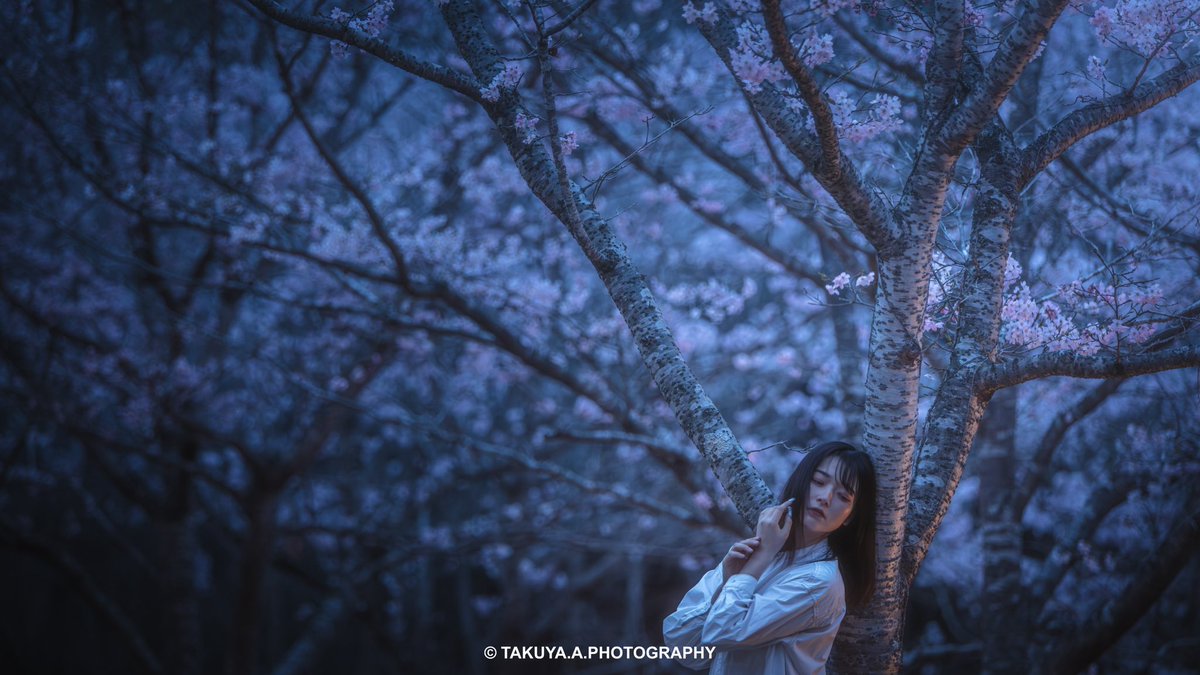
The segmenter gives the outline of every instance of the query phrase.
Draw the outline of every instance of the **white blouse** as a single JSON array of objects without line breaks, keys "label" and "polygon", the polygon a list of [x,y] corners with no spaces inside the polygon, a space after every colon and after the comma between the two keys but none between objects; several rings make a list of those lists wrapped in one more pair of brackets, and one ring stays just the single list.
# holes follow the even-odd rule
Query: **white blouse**
[{"label": "white blouse", "polygon": [[[758,580],[747,574],[733,574],[722,587],[721,565],[706,573],[697,585],[687,592],[676,611],[663,621],[664,643],[669,646],[714,646],[718,649],[711,663],[710,675],[756,675],[765,673],[794,675],[823,674],[838,629],[845,614],[844,586],[836,560],[832,560],[826,541],[796,551],[795,561],[789,565],[785,553],[777,554]],[[707,658],[681,662],[687,667],[698,670],[710,664]]]}]

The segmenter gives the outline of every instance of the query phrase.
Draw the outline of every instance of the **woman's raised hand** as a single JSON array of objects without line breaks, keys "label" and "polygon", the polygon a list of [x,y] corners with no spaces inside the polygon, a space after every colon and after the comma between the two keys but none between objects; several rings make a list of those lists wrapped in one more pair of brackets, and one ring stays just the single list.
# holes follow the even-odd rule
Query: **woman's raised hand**
[{"label": "woman's raised hand", "polygon": [[790,506],[795,499],[789,499],[781,504],[765,508],[760,515],[756,530],[756,536],[760,541],[762,549],[769,552],[771,557],[781,549],[791,531],[792,519]]},{"label": "woman's raised hand", "polygon": [[722,568],[723,580],[728,580],[731,576],[740,572],[742,568],[753,552],[760,544],[758,537],[752,537],[734,543],[731,547],[722,561]]}]

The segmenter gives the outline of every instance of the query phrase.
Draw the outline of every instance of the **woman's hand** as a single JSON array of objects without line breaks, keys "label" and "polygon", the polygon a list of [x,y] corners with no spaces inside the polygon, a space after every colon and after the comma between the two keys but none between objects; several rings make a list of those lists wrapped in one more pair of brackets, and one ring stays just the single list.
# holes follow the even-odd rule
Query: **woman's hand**
[{"label": "woman's hand", "polygon": [[761,550],[768,558],[774,556],[782,547],[791,531],[792,519],[790,506],[795,499],[790,499],[781,504],[764,509],[760,515],[756,530],[756,536],[760,541]]},{"label": "woman's hand", "polygon": [[758,537],[752,537],[734,543],[722,561],[722,572],[723,580],[727,580],[733,575],[739,573],[742,569],[745,563],[760,543]]}]

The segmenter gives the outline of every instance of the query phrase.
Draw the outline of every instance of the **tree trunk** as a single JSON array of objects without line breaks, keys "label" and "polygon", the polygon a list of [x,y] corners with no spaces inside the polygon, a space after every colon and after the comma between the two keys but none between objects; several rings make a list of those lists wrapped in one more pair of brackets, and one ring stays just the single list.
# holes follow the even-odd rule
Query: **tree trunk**
[{"label": "tree trunk", "polygon": [[246,515],[248,523],[240,565],[240,587],[232,623],[232,641],[230,672],[234,675],[251,675],[258,670],[259,650],[265,578],[274,548],[276,528],[276,498],[274,494],[260,491],[256,486],[248,501]]},{"label": "tree trunk", "polygon": [[1010,388],[997,393],[992,399],[985,423],[991,434],[979,449],[981,485],[979,490],[983,524],[984,575],[982,626],[983,659],[982,672],[986,675],[1029,672],[1028,655],[1030,615],[1026,589],[1021,576],[1022,530],[1014,510],[1016,458],[1015,438],[1017,389]]},{"label": "tree trunk", "polygon": [[878,475],[877,567],[876,592],[870,604],[861,613],[848,614],[839,632],[833,667],[839,672],[899,672],[904,613],[909,589],[899,573],[914,449],[921,356],[920,340],[932,243],[925,246],[911,246],[894,259],[880,260],[877,293],[868,359],[864,429],[864,446],[873,457]]}]

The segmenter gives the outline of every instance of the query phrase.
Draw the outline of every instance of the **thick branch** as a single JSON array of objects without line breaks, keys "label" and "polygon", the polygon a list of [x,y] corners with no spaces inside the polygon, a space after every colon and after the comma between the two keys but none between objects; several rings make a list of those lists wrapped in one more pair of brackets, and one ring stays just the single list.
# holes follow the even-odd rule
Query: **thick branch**
[{"label": "thick branch", "polygon": [[821,168],[831,180],[835,181],[840,177],[842,156],[832,112],[822,95],[821,89],[810,72],[801,61],[797,52],[791,43],[779,0],[765,0],[762,5],[766,28],[771,39],[774,54],[784,65],[813,116],[821,151]]},{"label": "thick branch", "polygon": [[[517,91],[505,91],[498,103],[485,106],[523,178],[535,196],[569,229],[592,264],[632,334],[641,357],[662,395],[684,430],[728,492],[746,523],[753,523],[772,496],[722,416],[685,361],[645,278],[629,257],[626,246],[575,183],[561,176],[543,143],[525,143],[514,122],[522,107]],[[481,19],[469,2],[452,2],[443,8],[443,15],[464,58],[479,77],[489,79],[500,70],[496,50],[484,30]]]},{"label": "thick branch", "polygon": [[481,101],[481,85],[466,75],[440,65],[423,61],[408,53],[388,46],[383,39],[373,38],[330,19],[303,15],[283,8],[279,3],[268,0],[247,0],[272,20],[304,32],[315,34],[346,43],[416,76],[443,86],[459,93],[477,102]]},{"label": "thick branch", "polygon": [[1140,619],[1157,600],[1200,546],[1200,510],[1194,510],[1179,521],[1157,550],[1139,566],[1134,580],[1120,594],[1089,615],[1070,634],[1078,637],[1074,642],[1054,647],[1057,655],[1052,672],[1075,674],[1097,659]]},{"label": "thick branch", "polygon": [[982,133],[975,144],[980,163],[981,175],[973,216],[969,260],[963,272],[959,327],[955,333],[952,363],[930,411],[928,429],[921,443],[906,526],[907,532],[903,569],[908,580],[913,578],[948,508],[959,481],[988,398],[972,390],[971,373],[976,364],[988,364],[994,356],[999,334],[1004,278],[1013,224],[1018,209],[1018,197],[1012,177],[1011,162],[1015,149],[1011,136],[997,117]]},{"label": "thick branch", "polygon": [[982,82],[972,88],[972,92],[949,120],[941,135],[947,156],[955,157],[972,142],[977,134],[999,109],[1025,68],[1034,57],[1050,30],[1067,4],[1069,0],[1041,0],[1026,10],[1000,46],[984,72]]},{"label": "thick branch", "polygon": [[1076,143],[1095,132],[1136,115],[1179,93],[1200,79],[1200,61],[1180,63],[1153,79],[1139,85],[1135,90],[1110,96],[1070,113],[1032,143],[1025,149],[1019,176],[1020,185],[1024,187],[1043,170]]},{"label": "thick branch", "polygon": [[925,65],[925,84],[923,91],[925,102],[924,116],[927,130],[933,130],[949,111],[948,101],[953,97],[962,63],[964,35],[963,24],[963,3],[959,0],[940,0],[934,4],[933,23],[933,46]]},{"label": "thick branch", "polygon": [[[863,181],[852,161],[840,153],[835,164],[827,165],[820,139],[806,128],[804,118],[790,107],[787,100],[774,86],[764,83],[756,92],[746,92],[754,107],[790,152],[804,163],[814,177],[839,205],[876,249],[885,249],[897,235],[889,215],[890,210],[878,193]],[[702,24],[703,35],[729,70],[737,77],[730,58],[737,46],[734,27],[728,15],[722,13],[719,19],[711,24]]]},{"label": "thick branch", "polygon": [[1049,353],[981,367],[977,374],[975,385],[977,392],[987,392],[1044,377],[1063,376],[1097,379],[1104,379],[1154,373],[1168,370],[1200,366],[1200,346],[1184,346],[1160,352],[1118,356],[1103,355],[1085,356],[1067,352]]}]

